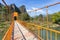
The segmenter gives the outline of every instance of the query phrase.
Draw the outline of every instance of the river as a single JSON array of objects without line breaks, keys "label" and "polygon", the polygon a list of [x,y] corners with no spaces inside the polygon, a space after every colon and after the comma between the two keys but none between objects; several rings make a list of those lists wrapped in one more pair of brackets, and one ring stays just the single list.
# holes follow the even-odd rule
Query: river
[{"label": "river", "polygon": [[[46,37],[46,30],[40,30],[41,37],[45,40],[47,40]],[[55,40],[55,34],[56,33],[52,32],[52,40]],[[50,32],[50,31],[48,31],[48,40],[50,40],[50,35],[51,37]],[[57,40],[60,40],[60,34],[57,34]],[[52,28],[59,31],[60,31],[60,27],[55,27],[57,28]]]}]

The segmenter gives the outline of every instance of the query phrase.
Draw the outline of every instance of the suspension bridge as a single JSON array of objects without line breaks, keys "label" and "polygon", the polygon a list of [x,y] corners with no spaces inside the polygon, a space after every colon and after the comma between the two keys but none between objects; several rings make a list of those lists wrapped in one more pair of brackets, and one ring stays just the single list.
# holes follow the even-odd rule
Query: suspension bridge
[{"label": "suspension bridge", "polygon": [[[46,8],[47,17],[47,21],[46,24],[47,22],[47,27],[43,27],[39,25],[33,24],[35,23],[30,23],[22,21],[18,19],[18,13],[16,12],[13,13],[13,18],[12,16],[13,19],[9,28],[2,39],[3,40],[53,40],[53,39],[55,40],[60,40],[60,39],[58,39],[58,33],[60,36],[60,31],[54,30],[49,28],[48,25],[48,8],[52,6],[54,6],[58,4],[60,4],[60,2],[56,2],[58,3],[53,4],[40,8],[33,10],[32,10],[28,12],[32,12],[40,10]],[[54,32],[54,38],[53,37],[52,35],[53,35],[52,33]],[[3,1],[7,7],[8,7],[6,3]],[[36,30],[37,34],[34,32],[33,32],[35,30]],[[34,28],[35,28],[35,29],[31,29]],[[44,36],[45,33],[45,38]],[[32,28],[30,28],[31,26]],[[32,30],[34,30],[32,31],[31,30]],[[44,33],[43,34],[43,32],[44,32]],[[29,29],[30,29],[30,30],[29,30]]]}]

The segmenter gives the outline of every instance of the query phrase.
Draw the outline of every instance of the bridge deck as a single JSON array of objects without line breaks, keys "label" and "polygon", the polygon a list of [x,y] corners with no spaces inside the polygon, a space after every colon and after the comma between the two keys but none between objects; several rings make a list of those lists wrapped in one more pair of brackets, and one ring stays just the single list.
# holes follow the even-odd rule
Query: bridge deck
[{"label": "bridge deck", "polygon": [[14,21],[14,29],[12,33],[14,33],[12,35],[12,39],[15,40],[38,40],[38,37],[37,37],[32,33],[25,28],[23,27],[25,26],[23,26],[16,21]]}]

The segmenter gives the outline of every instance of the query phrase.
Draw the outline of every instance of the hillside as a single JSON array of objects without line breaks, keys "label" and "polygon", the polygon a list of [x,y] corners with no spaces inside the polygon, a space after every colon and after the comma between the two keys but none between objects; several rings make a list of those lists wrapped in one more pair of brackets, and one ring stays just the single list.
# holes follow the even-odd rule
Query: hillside
[{"label": "hillside", "polygon": [[[18,12],[19,13],[19,19],[24,20],[26,19],[27,20],[29,19],[29,16],[26,10],[25,5],[20,6],[19,8],[14,4],[9,5],[9,14],[7,9],[6,6],[3,5],[0,3],[0,7],[1,9],[0,9],[0,15],[1,15],[0,18],[1,19],[0,21],[2,20],[2,21],[10,21],[10,20],[13,20],[11,19],[12,17],[11,17],[12,13],[15,11],[15,12]],[[23,15],[27,15],[26,17],[24,16],[25,17],[25,19],[22,19]],[[2,8],[1,8],[2,7]],[[22,16],[21,15],[22,15]],[[27,18],[28,17],[28,18]]]}]

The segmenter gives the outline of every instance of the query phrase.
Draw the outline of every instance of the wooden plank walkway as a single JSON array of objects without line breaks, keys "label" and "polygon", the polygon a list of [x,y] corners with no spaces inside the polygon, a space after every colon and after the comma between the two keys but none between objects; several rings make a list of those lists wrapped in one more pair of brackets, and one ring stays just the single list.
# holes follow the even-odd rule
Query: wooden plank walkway
[{"label": "wooden plank walkway", "polygon": [[12,40],[38,40],[38,39],[34,34],[29,31],[16,21],[14,21],[14,29],[12,33],[13,33],[12,36]]}]

